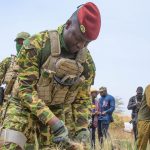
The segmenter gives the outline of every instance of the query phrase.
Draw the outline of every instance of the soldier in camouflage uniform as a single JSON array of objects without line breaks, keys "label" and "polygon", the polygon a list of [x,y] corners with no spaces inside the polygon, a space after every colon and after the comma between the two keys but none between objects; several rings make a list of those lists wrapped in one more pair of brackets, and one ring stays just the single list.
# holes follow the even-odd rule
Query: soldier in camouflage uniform
[{"label": "soldier in camouflage uniform", "polygon": [[[0,64],[0,87],[2,84],[6,84],[6,88],[7,88],[7,84],[10,82],[11,78],[15,72],[13,71],[16,70],[16,64],[15,66],[16,62],[15,64],[16,57],[15,55],[11,55],[11,57],[8,57],[3,60]],[[25,32],[20,32],[22,33],[18,33],[16,39],[15,38],[16,46],[17,54],[18,54],[23,44],[23,41],[29,37],[30,35],[29,33]],[[5,95],[5,99],[6,101],[7,97],[8,94]],[[1,106],[2,104],[2,102],[0,102]]]},{"label": "soldier in camouflage uniform", "polygon": [[140,150],[146,150],[147,148],[147,146],[148,142],[150,147],[150,83],[145,89],[143,97],[140,108],[138,114],[138,118],[137,127],[138,131],[137,144],[137,149]]},{"label": "soldier in camouflage uniform", "polygon": [[88,55],[91,57],[87,47],[89,43],[97,38],[99,34],[101,23],[100,14],[96,5],[90,2],[79,7],[64,25],[53,31],[45,31],[31,37],[25,41],[18,57],[19,73],[12,92],[12,96],[10,99],[6,110],[2,117],[4,118],[3,124],[3,128],[1,131],[1,139],[5,141],[1,147],[2,150],[9,149],[9,150],[24,149],[25,143],[34,144],[37,149],[51,149],[52,142],[56,143],[69,141],[68,136],[68,131],[65,125],[65,116],[64,105],[70,105],[72,110],[72,116],[74,124],[74,139],[86,143],[89,138],[88,124],[89,108],[88,108],[91,103],[89,91],[94,75],[91,74],[92,66],[88,60]]}]

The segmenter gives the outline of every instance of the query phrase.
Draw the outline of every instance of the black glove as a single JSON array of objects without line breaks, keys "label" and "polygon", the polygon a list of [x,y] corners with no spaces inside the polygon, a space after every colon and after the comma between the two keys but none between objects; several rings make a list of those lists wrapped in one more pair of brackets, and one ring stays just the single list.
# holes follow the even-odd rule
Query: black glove
[{"label": "black glove", "polygon": [[75,137],[76,140],[80,142],[87,143],[85,142],[89,141],[90,137],[90,133],[88,129],[84,128],[76,132]]}]

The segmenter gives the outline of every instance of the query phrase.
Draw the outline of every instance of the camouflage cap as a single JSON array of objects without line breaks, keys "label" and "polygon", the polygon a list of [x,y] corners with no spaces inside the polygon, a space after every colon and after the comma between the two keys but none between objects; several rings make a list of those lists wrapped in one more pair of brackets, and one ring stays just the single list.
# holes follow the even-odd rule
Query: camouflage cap
[{"label": "camouflage cap", "polygon": [[107,88],[105,87],[100,87],[99,90],[99,92],[107,91]]},{"label": "camouflage cap", "polygon": [[21,32],[17,34],[15,41],[18,39],[24,39],[24,40],[28,38],[29,36],[30,38],[30,34],[26,32]]}]

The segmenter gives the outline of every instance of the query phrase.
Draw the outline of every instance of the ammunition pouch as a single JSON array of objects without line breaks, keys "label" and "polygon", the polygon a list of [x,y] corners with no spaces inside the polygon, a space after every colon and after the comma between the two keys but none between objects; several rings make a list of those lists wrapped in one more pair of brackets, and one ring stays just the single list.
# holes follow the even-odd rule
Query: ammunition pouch
[{"label": "ammunition pouch", "polygon": [[17,77],[17,73],[15,74],[14,75],[10,81],[8,83],[5,90],[4,94],[7,95],[11,94],[12,89]]},{"label": "ammunition pouch", "polygon": [[16,56],[15,55],[11,55],[11,60],[9,68],[8,68],[6,73],[5,76],[3,83],[7,84],[6,85],[6,87],[4,93],[5,96],[10,95],[14,84],[18,73],[19,66],[17,64],[16,60]]},{"label": "ammunition pouch", "polygon": [[49,34],[50,38],[51,48],[51,54],[47,59],[43,65],[42,65],[40,73],[40,77],[37,85],[38,97],[42,99],[46,104],[47,106],[64,104],[70,104],[74,101],[79,89],[80,85],[85,81],[85,77],[82,74],[84,70],[83,65],[86,59],[87,49],[83,49],[79,51],[76,57],[77,58],[72,59],[68,58],[64,58],[61,53],[60,43],[59,38],[57,31],[51,31]]},{"label": "ammunition pouch", "polygon": [[63,58],[61,58],[57,60],[55,64],[55,70],[56,74],[54,75],[54,79],[60,84],[62,85],[69,86],[73,85],[80,77],[81,73],[82,75],[83,70],[83,66],[78,62],[74,60]]},{"label": "ammunition pouch", "polygon": [[0,87],[0,105],[4,104],[3,103],[4,97],[4,88],[2,87]]}]

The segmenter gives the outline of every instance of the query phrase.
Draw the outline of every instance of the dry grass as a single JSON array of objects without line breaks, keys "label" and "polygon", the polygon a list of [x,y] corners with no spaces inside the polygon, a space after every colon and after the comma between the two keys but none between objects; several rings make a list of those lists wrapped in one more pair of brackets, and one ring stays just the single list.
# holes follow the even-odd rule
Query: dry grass
[{"label": "dry grass", "polygon": [[[103,148],[101,148],[99,143],[98,141],[98,137],[96,140],[96,149],[94,150],[136,150],[135,147],[134,142],[133,133],[128,133],[123,131],[123,129],[110,129],[109,132],[110,133],[110,137],[107,138],[109,139],[105,139],[104,142]],[[83,146],[81,144],[77,143],[76,147],[77,145],[76,149],[75,147],[68,150],[83,150]],[[53,150],[62,150],[62,148],[58,147],[59,148],[50,149]],[[147,150],[150,150],[150,143],[147,148]]]},{"label": "dry grass", "polygon": [[[134,138],[133,133],[129,133],[124,131],[123,128],[124,128],[123,126],[124,122],[128,122],[132,119],[131,118],[127,116],[117,115],[119,114],[114,114],[114,122],[110,124],[109,134],[108,138],[104,140],[103,148],[102,149],[98,141],[98,137],[96,140],[96,149],[94,150],[136,150],[134,142]],[[71,149],[66,149],[69,150],[83,150],[83,146],[79,143],[75,143],[76,147],[72,147]],[[62,150],[62,148],[56,148],[52,150]],[[148,150],[150,150],[150,144],[148,144],[147,149]]]},{"label": "dry grass", "polygon": [[[48,149],[48,150],[84,150],[83,145],[81,143],[75,142],[74,141],[70,141],[70,142],[63,145],[62,144],[57,146],[58,147],[50,148],[50,149]],[[64,148],[65,147],[65,148]],[[45,150],[45,149],[44,149]],[[46,149],[47,150],[47,149]]]},{"label": "dry grass", "polygon": [[[104,148],[103,146],[102,150],[112,150],[112,146],[113,148],[113,150],[136,150],[136,146],[135,145],[133,133],[129,133],[122,130],[124,129],[111,129],[109,130],[110,136],[110,138],[106,139],[105,138],[104,144]],[[100,150],[99,144],[97,142],[97,146],[96,150]],[[150,144],[147,145],[147,150],[150,150]]]},{"label": "dry grass", "polygon": [[132,133],[124,132],[123,129],[113,129],[115,130],[110,130],[111,137],[114,149],[117,150],[133,150],[135,149],[134,142],[133,134]]},{"label": "dry grass", "polygon": [[98,140],[97,138],[96,145],[96,150],[113,150],[111,149],[116,150],[134,150],[134,144],[133,135],[130,133],[124,132],[123,129],[110,129],[109,131],[109,135],[107,139],[104,139],[104,143],[103,148],[101,148],[99,143]]}]

